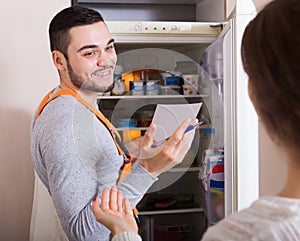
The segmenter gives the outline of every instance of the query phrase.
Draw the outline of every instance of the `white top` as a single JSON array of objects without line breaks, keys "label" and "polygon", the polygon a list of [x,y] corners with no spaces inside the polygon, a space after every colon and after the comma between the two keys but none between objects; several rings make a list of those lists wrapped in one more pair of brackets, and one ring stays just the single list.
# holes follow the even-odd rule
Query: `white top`
[{"label": "white top", "polygon": [[211,240],[215,241],[222,240],[222,241],[229,240],[240,240],[247,241],[245,240],[266,241],[278,240],[287,241],[300,241],[300,199],[285,198],[276,196],[267,196],[261,198],[253,203],[250,207],[234,214],[210,227],[204,235],[202,240],[205,241]]},{"label": "white top", "polygon": [[133,232],[121,232],[121,233],[114,235],[111,241],[142,241],[141,237],[137,234]]}]

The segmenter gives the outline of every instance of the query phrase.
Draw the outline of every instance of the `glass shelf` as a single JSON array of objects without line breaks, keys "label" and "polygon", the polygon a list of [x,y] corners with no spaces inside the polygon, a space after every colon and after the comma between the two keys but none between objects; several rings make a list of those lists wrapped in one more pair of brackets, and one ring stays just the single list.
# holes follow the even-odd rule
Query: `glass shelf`
[{"label": "glass shelf", "polygon": [[[185,167],[181,166],[179,167],[175,167],[167,171],[170,172],[174,172],[172,173],[179,172],[198,172],[200,171],[200,167],[193,167],[187,166]],[[181,165],[183,164],[178,164]]]},{"label": "glass shelf", "polygon": [[147,211],[139,211],[139,214],[140,216],[145,215],[150,215],[167,214],[186,213],[199,212],[203,212],[203,209],[201,208],[189,208],[185,209],[181,209],[167,210],[163,210]]},{"label": "glass shelf", "polygon": [[[147,127],[118,127],[116,128],[117,130],[122,132],[123,131],[134,130],[138,130],[145,131],[149,128]],[[209,125],[204,125],[197,127],[200,129],[204,129],[210,127]]]},{"label": "glass shelf", "polygon": [[185,99],[194,98],[206,98],[210,96],[206,94],[201,94],[199,95],[140,95],[142,96],[134,95],[114,96],[98,96],[97,100],[108,99],[112,100],[115,99],[164,99],[177,98],[181,97]]},{"label": "glass shelf", "polygon": [[119,131],[135,130],[138,130],[145,131],[149,128],[147,127],[117,127],[116,129]]}]

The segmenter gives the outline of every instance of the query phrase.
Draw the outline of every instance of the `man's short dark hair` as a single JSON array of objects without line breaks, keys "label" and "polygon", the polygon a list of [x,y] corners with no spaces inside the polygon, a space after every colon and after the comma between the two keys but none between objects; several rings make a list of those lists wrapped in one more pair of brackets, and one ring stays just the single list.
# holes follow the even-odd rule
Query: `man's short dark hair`
[{"label": "man's short dark hair", "polygon": [[99,22],[104,22],[104,20],[100,13],[92,9],[80,6],[69,7],[64,9],[55,15],[51,22],[50,21],[49,29],[50,47],[51,51],[57,50],[64,54],[67,58],[67,50],[71,40],[71,37],[69,33],[69,30],[74,27],[87,25]]}]

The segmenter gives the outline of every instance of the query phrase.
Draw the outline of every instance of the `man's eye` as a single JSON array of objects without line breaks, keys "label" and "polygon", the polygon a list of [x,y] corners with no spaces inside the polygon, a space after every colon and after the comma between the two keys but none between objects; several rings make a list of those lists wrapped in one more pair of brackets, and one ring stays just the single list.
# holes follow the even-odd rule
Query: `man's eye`
[{"label": "man's eye", "polygon": [[82,55],[85,56],[92,56],[96,53],[93,51],[89,51],[91,52],[86,52]]},{"label": "man's eye", "polygon": [[106,48],[108,50],[114,49],[114,45],[111,45]]}]

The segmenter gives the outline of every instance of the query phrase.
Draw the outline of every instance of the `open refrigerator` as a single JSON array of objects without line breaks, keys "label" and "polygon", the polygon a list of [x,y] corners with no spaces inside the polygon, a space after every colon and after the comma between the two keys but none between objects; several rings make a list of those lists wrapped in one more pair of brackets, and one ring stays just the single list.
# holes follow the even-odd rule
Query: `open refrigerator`
[{"label": "open refrigerator", "polygon": [[[106,16],[115,15],[106,22],[115,43],[118,59],[118,76],[125,80],[126,93],[119,95],[99,96],[98,104],[101,110],[117,128],[125,142],[144,133],[151,120],[157,104],[172,104],[203,103],[197,118],[205,123],[196,133],[194,141],[182,164],[161,175],[138,205],[140,221],[139,229],[144,241],[174,240],[200,240],[205,230],[219,220],[246,206],[257,197],[257,147],[252,143],[257,141],[255,118],[247,97],[246,84],[237,82],[237,78],[241,76],[242,69],[238,62],[239,47],[236,42],[246,24],[253,16],[231,16],[225,21],[202,22],[188,21],[155,21],[147,18],[146,14],[142,17],[145,21],[136,20],[130,21],[118,21],[118,12],[128,9],[135,11],[135,5],[125,6],[122,1],[112,1],[112,12],[107,1],[81,1],[81,5],[85,5],[103,11],[109,10]],[[197,92],[189,94],[183,93],[184,75],[197,75]],[[179,76],[181,89],[174,88],[174,83],[168,86],[166,76],[170,77]],[[143,81],[143,92],[135,92],[130,83]],[[154,81],[158,85],[152,94],[147,93],[147,84]],[[125,1],[129,3],[137,2],[143,7],[151,1]],[[96,2],[103,2],[100,9]],[[183,8],[179,15],[186,15]],[[238,21],[243,22],[243,26],[237,25]],[[196,2],[202,5],[202,1],[187,1]],[[249,160],[254,163],[251,167]],[[190,4],[183,7],[188,8]]]},{"label": "open refrigerator", "polygon": [[[121,66],[122,77],[126,82],[127,94],[104,96],[99,97],[99,105],[101,110],[117,127],[125,142],[129,140],[127,136],[136,132],[143,134],[147,127],[143,125],[143,119],[149,112],[153,114],[157,105],[202,103],[201,109],[197,116],[200,122],[205,123],[197,131],[191,148],[185,157],[182,163],[159,177],[159,181],[155,183],[137,206],[141,221],[140,232],[144,240],[154,241],[165,240],[199,240],[207,228],[233,211],[232,191],[233,179],[233,139],[224,131],[232,129],[232,81],[232,22],[221,23],[127,22],[108,21],[107,25],[116,43],[116,48],[118,55],[117,65]],[[157,81],[157,92],[150,94],[146,92],[147,85],[142,95],[130,88],[128,82],[141,81],[145,83]],[[183,88],[186,76],[197,76],[195,93],[184,93]],[[160,34],[136,33],[137,29],[154,28],[168,28],[170,32]],[[181,91],[174,87],[174,83],[166,83],[173,77],[179,77],[182,82]],[[137,125],[130,123],[125,124],[119,121],[137,120]],[[158,71],[161,76],[151,76],[154,70]],[[213,170],[218,169],[218,173],[214,174]],[[170,33],[174,28],[176,33]],[[136,72],[139,76],[135,78]]]}]

